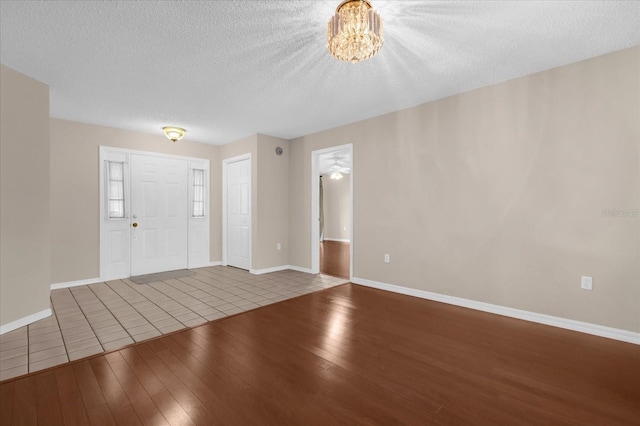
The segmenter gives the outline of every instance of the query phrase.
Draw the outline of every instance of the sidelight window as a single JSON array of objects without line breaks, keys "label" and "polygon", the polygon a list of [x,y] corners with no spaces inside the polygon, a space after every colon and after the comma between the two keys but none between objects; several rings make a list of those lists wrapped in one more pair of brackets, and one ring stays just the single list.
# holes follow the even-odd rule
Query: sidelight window
[{"label": "sidelight window", "polygon": [[201,169],[193,169],[193,196],[192,217],[196,218],[205,216],[205,171]]},{"label": "sidelight window", "polygon": [[108,219],[125,219],[124,178],[124,162],[115,162],[107,161],[107,174],[108,190],[107,199]]}]

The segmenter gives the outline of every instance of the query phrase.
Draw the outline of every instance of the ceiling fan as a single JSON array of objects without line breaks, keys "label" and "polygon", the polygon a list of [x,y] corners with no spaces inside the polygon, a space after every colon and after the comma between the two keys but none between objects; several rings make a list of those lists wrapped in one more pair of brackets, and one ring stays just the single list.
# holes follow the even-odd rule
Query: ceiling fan
[{"label": "ceiling fan", "polygon": [[343,173],[347,173],[347,175],[350,171],[349,162],[337,159],[333,159],[333,164],[329,167],[329,171],[331,172],[335,171],[339,171]]},{"label": "ceiling fan", "polygon": [[329,168],[328,172],[331,173],[330,176],[331,179],[341,179],[343,176],[343,174],[350,174],[350,167],[346,167],[348,163],[342,160],[334,158],[333,161],[335,162]]}]

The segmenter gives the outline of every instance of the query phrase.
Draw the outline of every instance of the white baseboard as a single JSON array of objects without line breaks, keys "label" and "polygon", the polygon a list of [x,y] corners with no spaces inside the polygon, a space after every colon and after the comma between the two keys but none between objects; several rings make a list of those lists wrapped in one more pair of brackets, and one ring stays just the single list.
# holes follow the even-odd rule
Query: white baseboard
[{"label": "white baseboard", "polygon": [[249,271],[251,274],[258,275],[275,272],[286,270],[291,270],[310,274],[313,272],[308,268],[304,268],[292,265],[283,265],[274,267],[261,269],[252,269]]},{"label": "white baseboard", "polygon": [[220,261],[214,261],[210,262],[207,266],[219,266],[223,263]]},{"label": "white baseboard", "polygon": [[341,242],[350,243],[350,241],[349,239],[345,239],[329,238],[326,237],[322,240],[328,241],[332,241]]},{"label": "white baseboard", "polygon": [[30,315],[9,323],[0,326],[0,335],[4,334],[37,321],[48,317],[52,315],[52,311],[50,307],[46,309],[41,311]]},{"label": "white baseboard", "polygon": [[311,269],[309,268],[305,268],[293,265],[288,265],[288,269],[295,271],[311,274],[313,273]]},{"label": "white baseboard", "polygon": [[354,277],[350,279],[352,283],[435,301],[463,307],[533,322],[557,327],[640,345],[640,333],[584,322],[558,317],[492,304],[456,297],[400,286]]},{"label": "white baseboard", "polygon": [[250,272],[251,274],[258,275],[286,270],[290,268],[289,265],[281,265],[281,266],[259,269],[251,269]]},{"label": "white baseboard", "polygon": [[66,288],[92,284],[103,282],[100,278],[93,278],[91,279],[87,279],[75,281],[58,283],[50,285],[50,290],[53,290]]}]

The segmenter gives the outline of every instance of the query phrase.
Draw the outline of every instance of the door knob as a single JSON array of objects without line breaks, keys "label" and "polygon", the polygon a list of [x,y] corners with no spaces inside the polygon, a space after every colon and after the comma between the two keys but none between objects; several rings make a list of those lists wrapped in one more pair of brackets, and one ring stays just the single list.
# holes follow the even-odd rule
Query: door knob
[{"label": "door knob", "polygon": [[134,228],[138,226],[138,223],[136,222],[135,221],[132,225]]}]

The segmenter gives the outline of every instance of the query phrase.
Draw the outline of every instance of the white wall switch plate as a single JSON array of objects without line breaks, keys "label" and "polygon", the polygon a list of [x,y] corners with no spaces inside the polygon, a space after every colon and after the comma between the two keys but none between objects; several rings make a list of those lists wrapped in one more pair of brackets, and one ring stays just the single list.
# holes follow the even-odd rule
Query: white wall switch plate
[{"label": "white wall switch plate", "polygon": [[384,262],[386,263],[390,263],[390,255],[388,254],[384,254]]},{"label": "white wall switch plate", "polygon": [[582,276],[581,279],[581,288],[584,289],[588,290],[592,290],[592,277],[586,276]]}]

